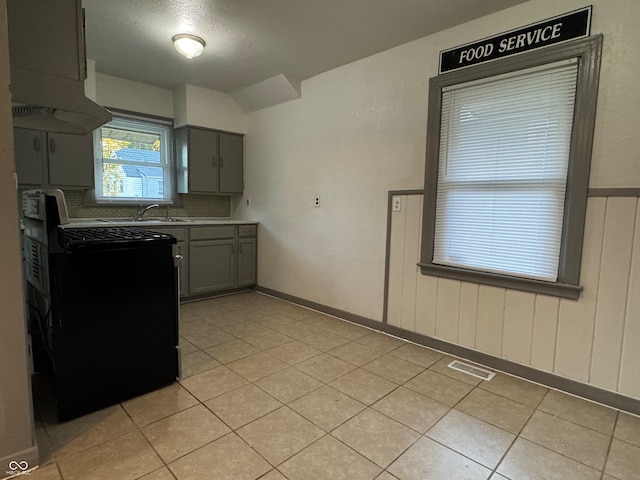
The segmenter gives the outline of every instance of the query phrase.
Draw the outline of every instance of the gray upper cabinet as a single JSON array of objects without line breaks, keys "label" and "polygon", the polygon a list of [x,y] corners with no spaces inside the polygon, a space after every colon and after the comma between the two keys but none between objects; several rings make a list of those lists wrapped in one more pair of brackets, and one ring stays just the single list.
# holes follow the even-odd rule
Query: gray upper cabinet
[{"label": "gray upper cabinet", "polygon": [[16,168],[19,185],[24,186],[79,188],[94,188],[94,167],[92,134],[78,135],[55,133],[49,133],[33,130],[14,128],[14,144]]},{"label": "gray upper cabinet", "polygon": [[[83,35],[84,21],[81,0],[57,0],[53,2],[42,2],[42,0],[8,0],[7,5],[8,15],[10,19],[9,38],[12,65],[29,71],[46,72],[53,72],[57,75],[75,80],[86,80],[85,48]],[[46,8],[46,15],[35,15],[34,12],[41,12]]]},{"label": "gray upper cabinet", "polygon": [[53,186],[59,186],[83,188],[94,188],[94,167],[92,133],[84,135],[78,135],[55,133],[48,133],[48,161],[49,183]]},{"label": "gray upper cabinet", "polygon": [[205,193],[209,194],[226,193],[243,193],[243,135],[192,127],[181,127],[176,130],[176,150],[178,170],[178,193]]},{"label": "gray upper cabinet", "polygon": [[44,184],[44,176],[43,167],[46,162],[47,151],[46,133],[37,131],[15,128],[14,131],[14,150],[16,171],[19,185],[32,186],[40,186]]},{"label": "gray upper cabinet", "polygon": [[[192,128],[180,129],[182,132],[177,141],[181,143],[184,141],[183,136],[186,136],[186,144],[178,145],[178,151],[187,157],[180,159],[185,168],[188,177],[187,182],[188,193],[217,193],[217,187],[219,179],[218,172],[218,133],[211,131]],[[183,193],[187,193],[186,188],[185,191],[179,190]]]},{"label": "gray upper cabinet", "polygon": [[219,137],[220,167],[219,172],[219,191],[222,193],[243,193],[243,136],[221,133],[220,132]]}]

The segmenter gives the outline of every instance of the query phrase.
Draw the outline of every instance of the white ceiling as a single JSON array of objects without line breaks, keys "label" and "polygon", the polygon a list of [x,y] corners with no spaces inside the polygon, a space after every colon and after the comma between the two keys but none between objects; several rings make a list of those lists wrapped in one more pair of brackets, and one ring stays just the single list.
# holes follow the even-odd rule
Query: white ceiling
[{"label": "white ceiling", "polygon": [[[520,3],[527,0],[82,0],[86,13],[86,37],[88,57],[96,60],[96,71],[170,89],[183,84],[190,84],[228,93],[257,83],[281,74],[300,80],[436,32]],[[176,52],[171,42],[172,36],[179,33],[191,33],[203,37],[207,44],[203,56],[188,61]]]}]

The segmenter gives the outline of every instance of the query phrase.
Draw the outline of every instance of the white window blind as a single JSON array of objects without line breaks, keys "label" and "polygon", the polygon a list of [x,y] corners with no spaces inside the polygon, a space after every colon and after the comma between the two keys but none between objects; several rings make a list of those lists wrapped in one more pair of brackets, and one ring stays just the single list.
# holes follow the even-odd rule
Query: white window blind
[{"label": "white window blind", "polygon": [[172,203],[174,196],[173,135],[172,123],[135,117],[114,115],[113,120],[95,131],[94,146],[95,146],[96,198],[97,202],[129,202],[152,201],[156,203]]},{"label": "white window blind", "polygon": [[577,61],[573,59],[498,77],[448,87],[443,90],[433,263],[481,271],[555,282],[557,278],[562,231],[567,174],[576,90]]}]

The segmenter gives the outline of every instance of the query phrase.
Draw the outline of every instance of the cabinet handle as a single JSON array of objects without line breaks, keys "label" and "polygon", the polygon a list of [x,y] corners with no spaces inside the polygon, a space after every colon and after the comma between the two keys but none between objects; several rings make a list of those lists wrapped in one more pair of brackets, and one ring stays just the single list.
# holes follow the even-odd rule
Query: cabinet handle
[{"label": "cabinet handle", "polygon": [[224,166],[224,161],[222,155],[220,158],[220,168],[223,168]]},{"label": "cabinet handle", "polygon": [[239,253],[242,253],[243,251],[243,246],[242,242],[239,242]]},{"label": "cabinet handle", "polygon": [[232,255],[235,255],[235,246],[232,242],[231,247],[232,247],[231,249]]},{"label": "cabinet handle", "polygon": [[216,157],[214,154],[212,157],[212,162],[214,169],[216,166]]},{"label": "cabinet handle", "polygon": [[56,149],[56,145],[55,138],[51,138],[49,144],[49,146],[51,153],[55,153]]},{"label": "cabinet handle", "polygon": [[33,147],[36,152],[40,152],[41,146],[40,142],[40,138],[37,136],[35,136],[34,139],[33,143]]}]

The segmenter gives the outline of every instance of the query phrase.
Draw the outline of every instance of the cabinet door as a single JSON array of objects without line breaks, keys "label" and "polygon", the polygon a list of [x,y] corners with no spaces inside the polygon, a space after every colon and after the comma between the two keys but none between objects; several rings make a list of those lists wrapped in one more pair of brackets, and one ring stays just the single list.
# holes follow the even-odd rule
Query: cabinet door
[{"label": "cabinet door", "polygon": [[80,135],[48,133],[48,141],[49,185],[56,186],[82,188],[94,188],[93,134]]},{"label": "cabinet door", "polygon": [[14,128],[14,141],[15,163],[18,180],[19,185],[28,185],[39,186],[43,185],[43,167],[46,157],[46,133],[33,130]]},{"label": "cabinet door", "polygon": [[44,72],[54,72],[58,76],[84,81],[86,77],[86,68],[84,46],[84,19],[81,0],[58,0],[54,2],[35,0],[8,0],[7,5],[8,24],[11,64],[29,71]]},{"label": "cabinet door", "polygon": [[189,294],[195,295],[233,288],[234,284],[235,251],[233,238],[223,240],[191,241],[189,245]]},{"label": "cabinet door", "polygon": [[189,192],[218,193],[218,133],[201,129],[189,128],[188,153],[188,172],[189,184],[188,188]]},{"label": "cabinet door", "polygon": [[239,287],[252,286],[256,284],[257,246],[257,238],[240,238],[239,241],[238,268],[238,279],[237,286]]},{"label": "cabinet door", "polygon": [[243,136],[221,133],[219,138],[220,160],[220,193],[243,193]]}]

